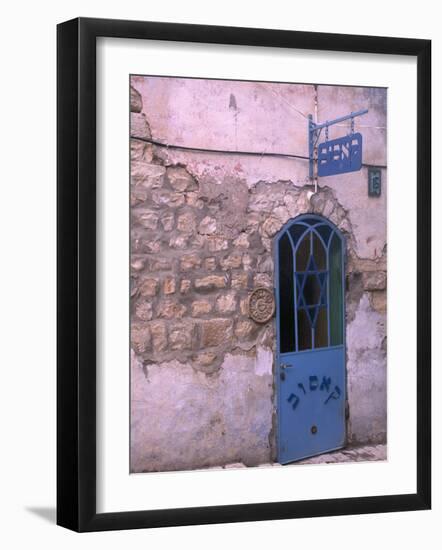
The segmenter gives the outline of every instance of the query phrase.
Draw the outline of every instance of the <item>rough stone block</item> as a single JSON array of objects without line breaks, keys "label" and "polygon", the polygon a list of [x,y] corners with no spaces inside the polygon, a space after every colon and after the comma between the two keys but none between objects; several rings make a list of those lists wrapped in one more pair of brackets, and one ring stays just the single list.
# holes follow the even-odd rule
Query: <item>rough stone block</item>
[{"label": "rough stone block", "polygon": [[140,240],[139,245],[139,250],[136,251],[151,254],[157,254],[160,252],[161,248],[161,242],[159,238],[155,238],[151,240],[145,239],[144,238]]},{"label": "rough stone block", "polygon": [[132,209],[133,221],[134,223],[138,223],[144,228],[152,230],[156,230],[158,225],[158,218],[159,220],[158,214],[154,211],[146,209]]},{"label": "rough stone block", "polygon": [[216,219],[209,216],[207,216],[200,222],[198,230],[200,234],[205,235],[211,235],[216,232],[217,226]]},{"label": "rough stone block", "polygon": [[133,186],[140,186],[149,189],[157,189],[163,186],[165,174],[165,168],[162,166],[151,164],[142,160],[133,160],[131,163],[131,182]]},{"label": "rough stone block", "polygon": [[220,313],[225,314],[235,312],[237,305],[236,292],[228,292],[228,293],[218,296],[216,303],[216,310]]},{"label": "rough stone block", "polygon": [[223,270],[234,269],[241,267],[242,262],[242,258],[241,254],[235,253],[232,254],[221,259],[220,262],[221,267]]},{"label": "rough stone block", "polygon": [[271,276],[267,273],[258,273],[254,275],[253,281],[254,287],[261,287],[272,288],[273,286],[273,280]]},{"label": "rough stone block", "polygon": [[372,291],[370,299],[372,307],[379,313],[385,314],[387,309],[387,292],[384,290],[380,290],[378,291]]},{"label": "rough stone block", "polygon": [[272,258],[270,254],[262,254],[264,255],[260,255],[257,259],[257,271],[261,273],[266,273],[273,274],[274,270],[274,263]]},{"label": "rough stone block", "polygon": [[140,94],[132,85],[130,88],[130,108],[131,112],[139,113],[142,109],[142,99]]},{"label": "rough stone block", "polygon": [[250,212],[255,212],[259,213],[268,212],[272,212],[275,206],[275,201],[277,198],[272,193],[265,192],[261,193],[255,193],[251,196],[249,201],[248,208]]},{"label": "rough stone block", "polygon": [[281,228],[283,224],[281,222],[279,219],[273,216],[270,216],[263,222],[262,227],[262,232],[265,236],[270,238],[274,236]]},{"label": "rough stone block", "polygon": [[217,266],[217,262],[215,257],[209,257],[204,260],[204,268],[209,271],[213,271],[216,270]]},{"label": "rough stone block", "polygon": [[194,323],[185,322],[183,323],[173,323],[169,328],[169,346],[171,350],[188,350],[192,349],[193,345],[194,337]]},{"label": "rough stone block", "polygon": [[139,160],[149,163],[151,163],[153,159],[153,147],[151,144],[132,138],[130,141],[130,154],[131,162]]},{"label": "rough stone block", "polygon": [[169,167],[167,170],[167,176],[170,184],[173,189],[180,192],[197,189],[198,187],[197,183],[195,179],[185,168],[181,167]]},{"label": "rough stone block", "polygon": [[248,316],[249,312],[249,299],[247,296],[246,298],[242,298],[240,301],[240,311],[242,315],[247,316]]},{"label": "rough stone block", "polygon": [[273,238],[269,238],[264,236],[262,238],[262,243],[264,250],[265,250],[269,253],[271,252],[272,248]]},{"label": "rough stone block", "polygon": [[173,261],[167,258],[155,258],[157,257],[149,259],[149,268],[151,272],[164,271],[170,271],[173,266]]},{"label": "rough stone block", "polygon": [[333,201],[329,199],[329,200],[326,201],[322,212],[323,216],[327,218],[331,215],[335,207],[335,205]]},{"label": "rough stone block", "polygon": [[325,204],[325,197],[319,193],[316,193],[311,197],[310,202],[314,212],[318,214],[322,214]]},{"label": "rough stone block", "polygon": [[247,319],[248,320],[241,320],[237,321],[234,332],[237,339],[241,341],[247,341],[255,338],[259,330],[259,326],[251,320]]},{"label": "rough stone block", "polygon": [[195,191],[187,191],[189,192],[185,192],[185,203],[189,206],[201,209],[204,207],[204,201],[202,201],[199,197],[199,192]]},{"label": "rough stone block", "polygon": [[143,258],[139,257],[132,256],[131,259],[131,269],[136,272],[142,271],[144,269],[145,265],[145,261]]},{"label": "rough stone block", "polygon": [[135,352],[139,354],[143,354],[151,348],[151,333],[148,326],[143,325],[131,325],[131,345]]},{"label": "rough stone block", "polygon": [[177,227],[178,231],[185,233],[193,233],[196,229],[196,224],[195,215],[191,212],[186,212],[179,215],[177,219]]},{"label": "rough stone block", "polygon": [[329,216],[329,220],[336,225],[339,226],[340,224],[343,220],[345,216],[345,211],[338,205],[337,205],[334,210]]},{"label": "rough stone block", "polygon": [[248,274],[245,272],[240,271],[242,272],[236,272],[232,273],[231,281],[231,285],[233,289],[246,289],[248,285]]},{"label": "rough stone block", "polygon": [[171,212],[167,212],[161,216],[160,221],[164,231],[168,231],[167,232],[172,230],[174,226],[174,214]]},{"label": "rough stone block", "polygon": [[382,271],[373,271],[371,272],[363,272],[362,277],[363,285],[365,290],[382,290],[386,288],[386,272]]},{"label": "rough stone block", "polygon": [[249,240],[247,233],[243,232],[233,241],[234,246],[240,248],[244,249],[248,249],[250,245]]},{"label": "rough stone block", "polygon": [[133,297],[137,295],[138,291],[138,284],[137,286],[138,281],[137,277],[135,277],[131,276],[130,281],[130,288],[131,286],[130,296]]},{"label": "rough stone block", "polygon": [[359,258],[354,253],[349,253],[348,269],[349,272],[360,272],[358,273],[373,271],[387,271],[387,259],[385,254],[373,261],[373,259]]},{"label": "rough stone block", "polygon": [[191,307],[192,311],[192,316],[195,317],[201,316],[206,314],[210,312],[211,311],[213,306],[210,302],[203,300],[199,300],[194,302],[193,302]]},{"label": "rough stone block", "polygon": [[228,240],[221,237],[215,236],[209,236],[207,240],[208,250],[211,252],[218,252],[223,250],[227,250],[229,245]]},{"label": "rough stone block", "polygon": [[286,206],[279,206],[274,209],[273,214],[279,221],[281,226],[285,224],[291,217],[291,216]]},{"label": "rough stone block", "polygon": [[136,316],[140,319],[144,321],[148,321],[152,319],[152,306],[151,302],[147,301],[142,301],[137,304],[135,310]]},{"label": "rough stone block", "polygon": [[339,224],[339,229],[345,233],[351,234],[352,228],[348,218],[344,218]]},{"label": "rough stone block", "polygon": [[180,290],[181,294],[187,294],[190,292],[191,286],[191,281],[188,279],[182,279],[180,285]]},{"label": "rough stone block", "polygon": [[139,186],[131,186],[130,193],[130,203],[131,207],[134,207],[144,202],[148,199],[149,195],[149,191],[145,187]]},{"label": "rough stone block", "polygon": [[283,198],[283,202],[289,213],[291,218],[295,218],[298,214],[302,213],[300,210],[298,202],[299,194],[300,193],[286,193]]},{"label": "rough stone block", "polygon": [[169,247],[174,249],[181,250],[182,250],[188,247],[189,235],[183,234],[179,234],[181,235],[175,235],[169,239]]},{"label": "rough stone block", "polygon": [[157,306],[156,313],[158,317],[168,319],[179,318],[183,317],[186,311],[186,306],[179,302],[171,300],[165,300],[160,302]]},{"label": "rough stone block", "polygon": [[213,352],[206,351],[197,354],[192,357],[192,359],[198,366],[207,367],[213,364],[217,358],[217,354]]},{"label": "rough stone block", "polygon": [[242,260],[244,270],[248,271],[252,268],[254,261],[253,257],[249,254],[248,253],[243,255]]},{"label": "rough stone block", "polygon": [[179,207],[183,205],[185,200],[182,193],[177,193],[171,192],[165,189],[155,189],[152,193],[152,200],[156,205],[161,206],[167,206],[171,208],[175,208]]},{"label": "rough stone block", "polygon": [[176,281],[174,277],[170,276],[169,276],[164,279],[163,284],[163,293],[166,295],[174,294],[176,291]]},{"label": "rough stone block", "polygon": [[213,320],[201,321],[200,326],[200,342],[202,348],[216,346],[223,344],[226,344],[231,340],[233,332],[233,321],[230,319],[211,319]]},{"label": "rough stone block", "polygon": [[205,236],[203,236],[197,233],[198,234],[190,235],[190,243],[193,248],[200,249],[204,249],[205,241]]},{"label": "rough stone block", "polygon": [[144,280],[143,280],[140,286],[140,292],[142,296],[147,297],[152,297],[156,295],[158,291],[159,285],[158,279],[152,278],[148,278]]},{"label": "rough stone block", "polygon": [[201,259],[198,255],[194,254],[186,254],[188,255],[183,255],[180,262],[180,270],[183,272],[192,271],[199,268],[201,265]]},{"label": "rough stone block", "polygon": [[138,137],[147,139],[151,139],[151,134],[148,122],[144,114],[141,113],[131,112],[131,137]]},{"label": "rough stone block", "polygon": [[312,207],[310,203],[310,198],[311,198],[313,194],[311,190],[303,188],[299,194],[298,199],[297,197],[296,205],[298,209],[299,214],[303,213],[307,213],[312,211]]},{"label": "rough stone block", "polygon": [[162,321],[156,320],[150,322],[149,326],[151,334],[152,340],[152,347],[155,352],[164,352],[167,348],[167,329],[166,324]]},{"label": "rough stone block", "polygon": [[208,276],[201,278],[196,279],[194,283],[195,289],[199,291],[207,291],[225,288],[227,285],[227,281],[226,276],[222,275],[208,275]]}]

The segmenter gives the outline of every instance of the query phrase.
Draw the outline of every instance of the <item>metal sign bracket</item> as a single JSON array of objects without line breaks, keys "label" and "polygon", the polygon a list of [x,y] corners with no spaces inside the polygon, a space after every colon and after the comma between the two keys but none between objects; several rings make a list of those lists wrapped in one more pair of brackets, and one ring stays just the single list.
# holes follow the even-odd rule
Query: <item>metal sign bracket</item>
[{"label": "metal sign bracket", "polygon": [[[323,128],[325,128],[326,132],[326,139],[328,142],[328,130],[329,126],[351,119],[351,132],[350,136],[354,135],[354,118],[368,113],[368,109],[360,110],[326,122],[318,123],[313,122],[313,116],[308,114],[308,134],[309,156],[309,176],[312,181],[314,178],[314,164],[317,159],[315,156],[316,147]],[[317,173],[319,177],[321,174]],[[344,171],[350,171],[349,169]]]}]

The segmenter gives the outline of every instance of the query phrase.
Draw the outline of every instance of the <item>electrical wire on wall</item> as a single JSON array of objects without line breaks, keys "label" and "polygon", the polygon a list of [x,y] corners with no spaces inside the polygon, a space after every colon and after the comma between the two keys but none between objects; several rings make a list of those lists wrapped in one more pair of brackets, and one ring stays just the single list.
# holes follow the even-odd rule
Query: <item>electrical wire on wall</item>
[{"label": "electrical wire on wall", "polygon": [[[168,149],[199,152],[203,153],[216,154],[241,155],[246,156],[271,157],[306,160],[310,160],[308,156],[294,154],[290,153],[268,152],[249,151],[229,150],[206,148],[166,143],[150,138],[145,138],[137,136],[131,136],[131,139],[133,139]],[[382,168],[386,168],[385,165],[362,164],[366,166]]]},{"label": "electrical wire on wall", "polygon": [[152,139],[135,136],[131,136],[131,138],[162,147],[166,148],[208,153],[238,155],[250,155],[262,157],[266,156],[275,157],[295,158],[305,160],[309,160],[309,156],[305,156],[287,153],[275,153],[251,151],[227,150],[223,150],[204,148],[165,143]]}]

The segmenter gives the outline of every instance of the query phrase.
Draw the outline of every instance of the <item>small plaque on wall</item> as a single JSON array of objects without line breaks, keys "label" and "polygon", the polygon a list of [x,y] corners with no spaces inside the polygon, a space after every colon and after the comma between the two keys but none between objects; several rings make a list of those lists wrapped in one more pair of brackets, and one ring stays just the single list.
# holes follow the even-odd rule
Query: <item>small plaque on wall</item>
[{"label": "small plaque on wall", "polygon": [[370,167],[368,170],[368,195],[371,197],[379,197],[381,194],[381,168],[376,168]]}]

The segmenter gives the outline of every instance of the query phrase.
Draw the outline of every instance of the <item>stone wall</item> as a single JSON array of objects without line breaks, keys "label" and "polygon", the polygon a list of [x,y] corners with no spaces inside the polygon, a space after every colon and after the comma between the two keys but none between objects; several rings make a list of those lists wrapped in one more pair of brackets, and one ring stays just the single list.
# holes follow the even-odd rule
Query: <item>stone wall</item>
[{"label": "stone wall", "polygon": [[[245,166],[243,157],[174,151],[131,138],[131,329],[132,358],[131,401],[131,470],[136,471],[191,469],[240,462],[250,466],[275,460],[275,417],[273,375],[275,344],[275,321],[257,325],[248,315],[248,298],[252,290],[261,286],[274,288],[273,237],[287,221],[306,211],[322,214],[338,226],[347,237],[348,247],[346,307],[347,311],[348,437],[350,442],[384,442],[386,435],[386,328],[386,265],[385,212],[379,212],[374,220],[370,218],[371,235],[362,219],[351,214],[363,205],[353,195],[347,205],[344,199],[349,193],[321,183],[317,193],[306,177],[307,164],[298,162],[288,178],[286,159],[271,167],[272,176],[258,177],[263,168]],[[160,138],[177,131],[174,144],[183,139],[179,114],[169,112],[183,106],[173,92],[183,87],[183,79],[131,78],[131,136]],[[193,93],[192,114],[198,121],[198,128],[204,127],[206,81],[184,82]],[[298,98],[305,109],[324,91],[312,86],[289,87],[291,102]],[[229,106],[224,106],[225,116],[239,107],[231,89],[235,85],[244,94],[244,83],[229,83]],[[252,135],[246,149],[256,149]],[[249,84],[249,94],[257,91]]]}]

